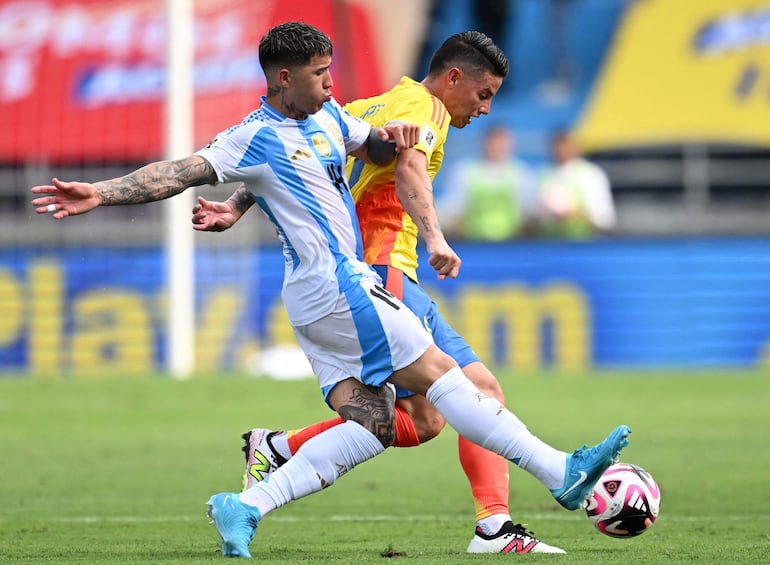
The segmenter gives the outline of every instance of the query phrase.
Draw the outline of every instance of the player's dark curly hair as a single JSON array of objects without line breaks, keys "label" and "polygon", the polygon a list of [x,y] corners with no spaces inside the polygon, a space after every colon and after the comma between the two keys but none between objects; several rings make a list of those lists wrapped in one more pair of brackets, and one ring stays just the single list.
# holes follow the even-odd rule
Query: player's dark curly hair
[{"label": "player's dark curly hair", "polygon": [[487,71],[498,77],[505,78],[509,71],[509,62],[503,51],[495,44],[493,40],[483,33],[478,31],[465,31],[451,36],[436,50],[430,61],[428,75],[436,75],[454,66],[455,66],[472,75],[479,75]]},{"label": "player's dark curly hair", "polygon": [[259,57],[262,68],[267,73],[269,69],[306,65],[314,55],[328,56],[332,54],[332,42],[326,34],[314,26],[301,22],[292,21],[279,24],[271,28],[262,38],[259,45]]}]

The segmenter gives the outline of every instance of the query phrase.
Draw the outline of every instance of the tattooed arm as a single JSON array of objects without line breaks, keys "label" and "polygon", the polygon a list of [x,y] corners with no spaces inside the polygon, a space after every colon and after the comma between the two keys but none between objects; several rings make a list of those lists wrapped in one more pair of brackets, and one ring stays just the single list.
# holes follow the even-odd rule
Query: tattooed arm
[{"label": "tattooed arm", "polygon": [[441,229],[434,204],[433,188],[428,172],[427,156],[421,151],[414,149],[407,149],[399,154],[396,165],[395,178],[395,190],[401,204],[417,226],[420,235],[424,239],[429,256],[428,262],[437,271],[439,280],[448,277],[454,278],[458,275],[461,260],[447,242]]},{"label": "tattooed arm", "polygon": [[245,186],[241,184],[225,202],[209,201],[199,195],[196,206],[192,209],[193,215],[192,220],[194,229],[200,231],[212,231],[219,232],[227,230],[235,224],[255,202],[253,194],[247,190]]},{"label": "tattooed arm", "polygon": [[362,146],[355,150],[350,152],[351,155],[365,162],[381,166],[390,164],[399,152],[412,147],[419,141],[420,129],[418,125],[395,120],[387,123],[381,128],[372,127],[368,140]]},{"label": "tattooed arm", "polygon": [[54,178],[52,185],[35,186],[31,190],[33,194],[45,195],[31,201],[37,213],[53,212],[53,219],[62,219],[68,216],[83,214],[99,206],[127,205],[144,203],[166,199],[182,192],[192,186],[216,183],[217,179],[214,169],[203,157],[195,155],[181,159],[152,163],[122,177],[93,183],[71,182],[64,182]]}]

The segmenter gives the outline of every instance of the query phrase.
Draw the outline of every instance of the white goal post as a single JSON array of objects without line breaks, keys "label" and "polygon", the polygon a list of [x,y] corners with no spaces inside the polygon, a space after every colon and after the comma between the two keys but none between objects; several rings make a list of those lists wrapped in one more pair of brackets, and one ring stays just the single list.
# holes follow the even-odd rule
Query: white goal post
[{"label": "white goal post", "polygon": [[[165,244],[167,272],[166,280],[167,312],[167,369],[175,378],[188,378],[195,369],[195,279],[194,259],[195,244],[190,215],[195,200],[193,191],[189,190],[164,202],[165,207]],[[193,0],[166,0],[167,32],[167,66],[164,123],[166,159],[177,159],[193,153],[193,107],[194,97]]]}]

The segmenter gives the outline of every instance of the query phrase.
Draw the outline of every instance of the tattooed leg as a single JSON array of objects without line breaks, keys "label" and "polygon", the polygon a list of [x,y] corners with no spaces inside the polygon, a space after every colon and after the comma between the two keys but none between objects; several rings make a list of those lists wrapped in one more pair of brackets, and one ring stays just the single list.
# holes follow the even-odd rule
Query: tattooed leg
[{"label": "tattooed leg", "polygon": [[395,438],[395,397],[393,391],[387,387],[376,388],[365,385],[358,381],[351,378],[337,384],[329,395],[329,402],[343,419],[355,421],[374,435],[384,447],[390,446]]},{"label": "tattooed leg", "polygon": [[392,443],[394,436],[394,395],[389,387],[377,388],[369,387],[351,378],[337,384],[329,396],[330,403],[346,421],[319,434],[305,442],[291,459],[271,473],[269,481],[260,481],[238,495],[242,502],[256,507],[262,516],[291,501],[328,487],[357,465],[376,456]]}]

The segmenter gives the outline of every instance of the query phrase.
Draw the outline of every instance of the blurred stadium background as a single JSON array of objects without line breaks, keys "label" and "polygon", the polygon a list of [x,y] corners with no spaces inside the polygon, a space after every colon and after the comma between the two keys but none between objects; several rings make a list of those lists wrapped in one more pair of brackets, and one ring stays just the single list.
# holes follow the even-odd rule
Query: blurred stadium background
[{"label": "blurred stadium background", "polygon": [[[265,87],[257,56],[258,40],[267,28],[282,20],[303,19],[329,32],[335,44],[335,95],[341,102],[383,91],[404,74],[420,79],[427,69],[427,57],[449,34],[468,29],[483,29],[505,48],[512,63],[511,74],[493,105],[492,115],[450,133],[445,163],[476,150],[485,128],[503,121],[517,132],[519,155],[537,167],[546,160],[549,135],[556,129],[574,129],[592,157],[610,174],[619,222],[612,235],[588,242],[526,240],[494,244],[455,243],[464,263],[460,280],[437,283],[428,268],[420,270],[423,281],[433,287],[453,322],[487,360],[515,370],[766,368],[770,357],[770,0],[327,0],[195,0],[194,4],[194,90],[192,148],[197,148],[254,108]],[[57,222],[33,213],[29,188],[52,179],[95,180],[119,176],[167,154],[169,142],[164,132],[168,3],[158,0],[1,0],[0,5],[0,353],[0,375],[76,375],[147,374],[169,370],[169,333],[168,235],[191,229],[184,222],[167,230],[166,204],[100,209],[85,217]],[[225,234],[194,234],[194,353],[187,350],[195,374],[266,371],[264,353],[294,341],[279,300],[283,260],[266,221],[244,221]],[[224,198],[233,187],[200,188],[207,198]],[[447,190],[443,173],[437,178],[436,191]],[[284,370],[291,359],[278,357]]]}]

